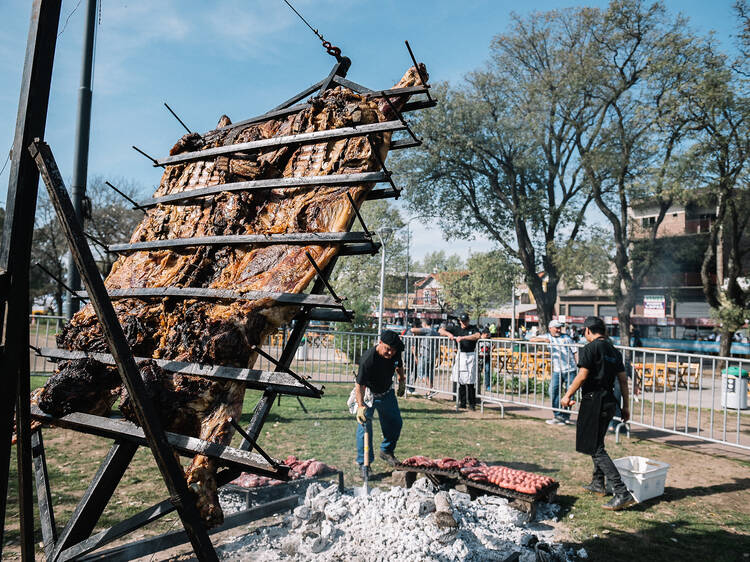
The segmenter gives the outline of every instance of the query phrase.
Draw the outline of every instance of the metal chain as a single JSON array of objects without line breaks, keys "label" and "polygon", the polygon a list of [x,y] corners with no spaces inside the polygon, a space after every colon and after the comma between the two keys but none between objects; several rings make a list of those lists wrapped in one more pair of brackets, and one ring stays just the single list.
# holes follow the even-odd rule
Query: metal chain
[{"label": "metal chain", "polygon": [[319,33],[317,29],[312,27],[308,22],[294,7],[288,0],[283,0],[289,7],[322,42],[322,46],[326,49],[326,51],[329,55],[333,56],[339,61],[341,57],[341,49],[333,45],[328,41]]}]

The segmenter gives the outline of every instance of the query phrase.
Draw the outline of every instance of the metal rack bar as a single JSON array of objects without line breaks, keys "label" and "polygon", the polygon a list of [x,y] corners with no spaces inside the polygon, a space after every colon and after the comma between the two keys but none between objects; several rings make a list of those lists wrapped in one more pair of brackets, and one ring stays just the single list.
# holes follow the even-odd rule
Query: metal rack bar
[{"label": "metal rack bar", "polygon": [[389,151],[405,149],[414,147],[421,146],[421,141],[414,141],[413,139],[406,138],[402,139],[399,139],[392,141],[389,147]]},{"label": "metal rack bar", "polygon": [[404,113],[434,107],[437,105],[437,101],[433,99],[428,100],[417,100],[412,102],[408,102],[401,108],[401,112]]},{"label": "metal rack bar", "polygon": [[155,166],[162,166],[205,159],[223,155],[288,145],[293,144],[300,144],[315,143],[323,141],[337,140],[376,133],[389,132],[404,130],[404,125],[398,121],[388,121],[377,123],[367,124],[354,127],[341,127],[341,128],[267,138],[261,140],[216,147],[204,150],[187,152],[155,160]]},{"label": "metal rack bar", "polygon": [[37,500],[39,511],[42,535],[43,548],[45,552],[45,556],[49,557],[53,550],[57,539],[57,530],[54,516],[53,505],[49,483],[46,459],[41,430],[37,429],[31,435],[32,453],[36,479]]},{"label": "metal rack bar", "polygon": [[145,215],[146,210],[130,197],[111,183],[109,181],[105,181],[105,184],[126,200],[133,205],[133,209],[141,210]]},{"label": "metal rack bar", "polygon": [[[277,393],[318,398],[322,395],[322,389],[313,385],[300,383],[298,379],[286,372],[270,371],[222,366],[211,366],[161,359],[156,359],[141,357],[134,357],[137,362],[148,360],[153,361],[158,365],[169,372],[204,377],[212,379],[229,380],[243,383],[249,388],[260,390],[273,388]],[[55,348],[41,348],[38,355],[51,359],[74,359],[91,358],[108,365],[115,365],[114,360],[111,354],[63,350]]]},{"label": "metal rack bar", "polygon": [[[311,104],[307,103],[286,106],[285,104],[292,103],[314,93],[324,82],[320,81],[312,86],[303,94],[299,94],[293,98],[271,110],[261,115],[253,117],[228,125],[220,130],[229,130],[252,124],[261,122],[295,113],[311,107]],[[413,86],[415,87],[399,88],[385,90],[386,95],[393,97],[426,93],[429,86]],[[366,95],[370,98],[375,98],[380,97],[380,92],[376,92]],[[436,104],[432,103],[433,104],[425,107],[431,107]],[[407,110],[402,107],[402,112]]]},{"label": "metal rack bar", "polygon": [[372,241],[367,243],[359,244],[350,244],[342,246],[339,250],[338,255],[341,256],[364,255],[372,255],[376,254],[381,246],[379,242]]},{"label": "metal rack bar", "polygon": [[371,240],[368,232],[363,233],[353,232],[312,232],[310,233],[261,234],[246,235],[210,236],[187,238],[177,238],[122,244],[114,244],[107,247],[110,252],[126,252],[158,249],[200,246],[237,246],[252,245],[261,246],[281,244],[286,245],[325,245],[332,244],[365,243]]},{"label": "metal rack bar", "polygon": [[333,85],[336,76],[345,77],[351,64],[351,60],[347,57],[337,58],[337,60],[328,76],[323,81],[318,93],[319,97],[321,95]]},{"label": "metal rack bar", "polygon": [[[252,118],[253,119],[263,118],[266,115],[276,112],[280,110],[289,108],[304,98],[320,90],[320,88],[324,83],[326,79],[323,79],[310,86],[302,91],[273,108],[265,114],[258,117]],[[338,65],[334,65],[335,68]]]},{"label": "metal rack bar", "polygon": [[[165,431],[165,440],[175,451],[184,456],[203,455],[215,459],[221,464],[242,470],[249,470],[255,473],[282,480],[288,479],[288,467],[277,463],[276,469],[265,462],[261,455],[197,438]],[[116,440],[124,440],[140,445],[149,446],[143,429],[128,421],[77,412],[58,418],[54,417],[43,412],[37,407],[31,407],[32,418],[47,424]]]},{"label": "metal rack bar", "polygon": [[149,398],[146,389],[112,305],[90,249],[84,240],[83,230],[78,222],[71,202],[61,176],[48,145],[36,139],[29,148],[46,186],[57,215],[67,239],[77,267],[91,295],[92,304],[117,365],[121,377],[129,393],[143,428],[143,443],[150,447],[170,495],[171,500],[176,504],[178,512],[196,554],[200,560],[217,560],[217,556],[201,520],[194,498],[188,491],[182,468],[174,457],[168,440],[153,404]]},{"label": "metal rack bar", "polygon": [[[229,300],[257,300],[265,298],[270,298],[280,303],[330,308],[339,308],[340,304],[333,299],[323,295],[316,295],[301,293],[289,293],[258,291],[236,291],[220,289],[185,287],[159,287],[155,288],[133,288],[109,290],[107,294],[110,299],[135,298],[161,298],[172,297],[184,299]],[[88,291],[80,291],[75,294],[81,297],[88,297]]]},{"label": "metal rack bar", "polygon": [[278,463],[273,459],[258,445],[256,441],[252,440],[244,430],[234,418],[230,417],[229,421],[242,437],[250,443],[250,450],[256,449],[261,456],[272,466],[277,467]]},{"label": "metal rack bar", "polygon": [[393,198],[398,199],[400,196],[400,191],[391,189],[380,189],[369,192],[366,200],[377,200],[382,199]]},{"label": "metal rack bar", "polygon": [[93,479],[75,509],[48,558],[52,562],[58,559],[62,551],[88,538],[95,527],[108,502],[122,478],[138,448],[136,444],[125,441],[117,441],[112,446],[99,467]]},{"label": "metal rack bar", "polygon": [[159,197],[151,198],[138,203],[138,207],[147,208],[154,207],[160,204],[170,204],[218,194],[224,192],[234,192],[305,187],[318,187],[342,185],[356,185],[365,183],[379,183],[389,180],[382,172],[367,172],[354,174],[342,174],[323,176],[309,176],[267,179],[220,184],[203,188],[192,189]]},{"label": "metal rack bar", "polygon": [[335,76],[332,81],[358,93],[364,93],[366,94],[374,92],[372,90],[366,87],[340,76]]},{"label": "metal rack bar", "polygon": [[[144,539],[85,557],[79,560],[90,562],[96,561],[117,562],[125,562],[165,550],[186,543],[187,539],[184,532],[177,530],[155,537]],[[297,506],[299,499],[297,494],[252,507],[248,509],[233,514],[227,517],[222,525],[208,532],[212,535],[218,533],[285,511],[290,510]],[[90,548],[85,552],[91,552],[95,548]],[[85,553],[80,552],[76,556],[80,556]]]}]

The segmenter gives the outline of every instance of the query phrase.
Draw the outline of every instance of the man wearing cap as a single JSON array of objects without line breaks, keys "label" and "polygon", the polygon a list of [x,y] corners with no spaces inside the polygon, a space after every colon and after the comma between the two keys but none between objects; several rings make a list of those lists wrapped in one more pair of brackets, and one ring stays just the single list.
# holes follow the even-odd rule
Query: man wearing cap
[{"label": "man wearing cap", "polygon": [[[401,354],[404,346],[396,331],[384,330],[377,345],[367,350],[361,357],[355,387],[355,397],[357,406],[356,417],[358,424],[356,433],[357,447],[357,462],[363,471],[368,470],[364,463],[364,445],[365,425],[367,428],[369,457],[369,465],[374,459],[372,440],[372,420],[375,410],[377,410],[383,437],[379,457],[394,466],[398,461],[393,454],[402,429],[402,419],[393,386],[393,374],[398,373],[398,396],[404,396],[405,380]],[[368,388],[372,396],[371,406],[366,398]]]},{"label": "man wearing cap", "polygon": [[560,411],[560,398],[563,387],[567,388],[576,375],[577,368],[573,341],[567,334],[563,334],[561,330],[562,324],[557,320],[552,320],[548,326],[548,334],[534,337],[528,341],[535,342],[549,342],[552,367],[552,372],[549,390],[552,408],[554,409],[554,417],[545,423],[560,425],[571,424],[569,413]]},{"label": "man wearing cap", "polygon": [[440,328],[439,334],[446,337],[458,343],[459,349],[452,371],[451,379],[454,385],[458,384],[458,400],[460,408],[467,408],[467,398],[470,410],[476,410],[476,371],[475,366],[477,341],[483,336],[477,327],[469,323],[469,315],[464,313],[459,316],[459,325]]},{"label": "man wearing cap", "polygon": [[579,371],[561,401],[561,406],[568,407],[574,403],[572,398],[576,391],[581,387],[582,395],[578,418],[576,438],[576,451],[591,455],[594,466],[592,482],[583,488],[599,496],[606,495],[605,479],[611,483],[615,496],[601,507],[610,510],[622,510],[636,503],[625,485],[615,465],[605,450],[604,441],[608,425],[614,416],[617,402],[613,392],[615,378],[619,379],[623,401],[621,409],[621,419],[626,422],[629,418],[629,389],[621,355],[606,335],[606,328],[601,318],[595,317],[587,317],[584,323],[584,335],[588,343],[580,350],[578,362]]}]

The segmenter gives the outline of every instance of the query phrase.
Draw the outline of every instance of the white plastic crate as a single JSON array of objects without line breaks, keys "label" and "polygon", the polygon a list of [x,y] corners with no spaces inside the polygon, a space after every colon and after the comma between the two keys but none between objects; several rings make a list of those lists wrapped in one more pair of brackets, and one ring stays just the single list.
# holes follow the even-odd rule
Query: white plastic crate
[{"label": "white plastic crate", "polygon": [[638,456],[627,456],[613,461],[628,489],[639,503],[663,494],[665,485],[667,472],[670,465],[666,463]]}]

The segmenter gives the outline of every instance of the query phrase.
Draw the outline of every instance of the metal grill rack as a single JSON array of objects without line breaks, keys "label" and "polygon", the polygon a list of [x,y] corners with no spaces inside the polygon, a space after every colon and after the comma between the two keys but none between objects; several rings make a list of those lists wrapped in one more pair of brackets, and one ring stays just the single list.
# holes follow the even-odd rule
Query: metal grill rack
[{"label": "metal grill rack", "polygon": [[[244,471],[288,481],[288,468],[266,454],[257,442],[273,402],[282,394],[319,399],[324,391],[288,369],[310,320],[346,321],[351,315],[328,282],[337,257],[321,269],[308,253],[308,258],[318,274],[309,294],[242,292],[185,287],[107,291],[98,271],[85,234],[78,222],[50,147],[43,142],[60,3],[52,0],[34,0],[11,170],[0,264],[0,305],[5,310],[5,344],[0,353],[0,369],[7,382],[3,405],[3,437],[0,482],[0,516],[5,520],[14,402],[18,425],[19,491],[22,558],[34,560],[34,527],[31,482],[35,480],[45,556],[49,560],[96,559],[96,550],[176,510],[197,558],[212,561],[217,557],[174,452],[185,456],[206,455],[222,467],[216,478],[221,487]],[[136,361],[149,358],[133,357],[111,303],[113,299],[130,297],[223,300],[268,298],[301,307],[273,371],[201,365],[167,360],[154,360],[166,371],[239,382],[251,389],[263,391],[246,429],[236,426],[243,439],[239,447],[229,447],[165,431],[141,380]],[[85,286],[84,294],[94,307],[110,352],[105,354],[43,348],[37,352],[52,361],[89,357],[116,366],[141,421],[140,427],[122,419],[75,413],[57,419],[29,405],[28,324],[26,314],[31,239],[39,174],[47,188]],[[108,438],[114,441],[67,524],[58,533],[41,430],[29,430],[31,420]],[[112,245],[106,251],[118,253],[167,248],[221,245],[311,244],[337,247],[339,256],[377,253],[378,247],[353,206],[365,232],[283,234],[206,237]],[[139,446],[151,448],[170,497],[99,533],[92,533]],[[368,199],[396,197],[400,194],[383,162],[380,171],[358,174],[251,181],[204,188],[141,202],[134,207],[146,210],[156,205],[179,205],[196,198],[207,198],[222,192],[308,186],[355,185],[366,183],[390,183],[390,188],[371,190]],[[406,131],[410,137],[392,141],[391,150],[420,144],[400,113],[394,121],[227,146],[211,152],[188,153],[153,161],[158,166],[275,146],[297,145],[325,140],[363,136],[374,142],[374,134],[386,131]],[[350,62],[346,57],[339,57],[328,76],[265,114],[227,126],[234,128],[298,112],[309,106],[303,99],[341,84],[371,97],[427,95],[427,100],[407,102],[401,113],[435,105],[426,86],[374,92],[345,78]],[[246,522],[290,507],[295,501],[277,500],[230,521]],[[119,556],[128,558],[128,545],[118,548]]]}]

